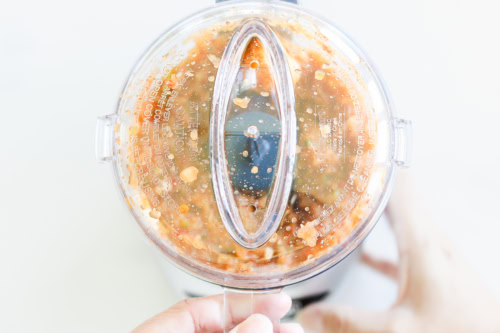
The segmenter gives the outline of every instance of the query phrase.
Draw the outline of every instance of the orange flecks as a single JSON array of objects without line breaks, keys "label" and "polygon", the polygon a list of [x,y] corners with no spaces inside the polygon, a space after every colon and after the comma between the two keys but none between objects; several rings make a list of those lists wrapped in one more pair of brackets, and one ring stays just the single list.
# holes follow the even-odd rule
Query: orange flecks
[{"label": "orange flecks", "polygon": [[197,235],[193,238],[192,243],[193,247],[197,249],[201,249],[205,246],[204,245],[203,241],[200,235]]},{"label": "orange flecks", "polygon": [[246,49],[243,55],[242,62],[243,65],[249,66],[252,68],[257,68],[261,64],[265,63],[265,51],[263,46],[261,42],[258,38],[253,37],[248,44]]},{"label": "orange flecks", "polygon": [[172,75],[168,81],[167,82],[168,89],[169,88],[173,90],[178,88],[178,86],[177,79],[175,75]]},{"label": "orange flecks", "polygon": [[216,56],[212,54],[208,54],[207,57],[214,67],[215,68],[217,69],[219,66],[220,62],[220,58],[219,58]]},{"label": "orange flecks", "polygon": [[323,80],[323,79],[325,76],[325,72],[321,70],[317,70],[315,73],[315,79],[318,80]]},{"label": "orange flecks", "polygon": [[161,212],[157,210],[153,209],[152,211],[151,209],[150,215],[149,213],[150,217],[151,217],[155,219],[159,219],[161,215]]},{"label": "orange flecks", "polygon": [[241,108],[245,109],[247,108],[250,101],[250,99],[249,97],[239,98],[237,97],[233,99],[233,103]]},{"label": "orange flecks", "polygon": [[314,247],[316,244],[318,236],[319,238],[319,233],[316,229],[313,222],[308,222],[298,230],[297,237],[298,237],[304,240],[304,241],[307,246]]},{"label": "orange flecks", "polygon": [[274,243],[276,242],[278,237],[277,233],[274,233],[271,237],[269,241],[269,242]]},{"label": "orange flecks", "polygon": [[264,257],[267,261],[268,260],[272,259],[274,253],[274,249],[271,247],[266,247],[264,251]]},{"label": "orange flecks", "polygon": [[197,168],[193,166],[191,166],[181,171],[179,175],[182,180],[187,183],[190,183],[196,180],[199,172]]},{"label": "orange flecks", "polygon": [[187,213],[188,211],[189,213],[189,206],[187,204],[183,204],[179,206],[179,212],[183,214]]}]

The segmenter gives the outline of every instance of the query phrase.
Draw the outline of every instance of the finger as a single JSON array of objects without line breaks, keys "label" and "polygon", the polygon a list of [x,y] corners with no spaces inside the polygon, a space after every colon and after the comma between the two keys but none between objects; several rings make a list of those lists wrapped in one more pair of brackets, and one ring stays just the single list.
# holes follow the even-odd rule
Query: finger
[{"label": "finger", "polygon": [[403,238],[405,239],[413,235],[412,228],[416,224],[412,222],[416,219],[416,215],[420,210],[415,207],[414,190],[414,185],[411,179],[411,175],[408,170],[403,170],[398,173],[389,203],[386,210],[386,214],[391,225],[396,235],[396,238]]},{"label": "finger", "polygon": [[425,286],[436,289],[436,281],[443,280],[443,278],[436,279],[437,272],[442,275],[442,268],[448,265],[448,259],[450,251],[443,251],[443,247],[451,248],[446,239],[446,235],[441,232],[439,225],[433,218],[426,206],[425,200],[416,201],[415,197],[417,184],[413,180],[412,174],[407,170],[402,170],[398,175],[392,196],[387,209],[387,215],[396,237],[399,255],[398,273],[399,287],[396,304],[398,304],[410,294],[417,296],[421,293]]},{"label": "finger", "polygon": [[[273,320],[277,320],[285,316],[291,308],[292,302],[291,298],[287,295],[283,293],[278,294],[264,295],[254,295],[254,302],[256,303],[253,310],[256,313],[264,314],[265,315]],[[243,300],[243,302],[248,302],[248,300]]]},{"label": "finger", "polygon": [[253,333],[257,332],[262,333],[273,333],[273,325],[270,319],[265,316],[261,314],[253,314],[240,324],[231,330],[230,333]]},{"label": "finger", "polygon": [[[257,332],[262,333],[273,332],[273,326],[271,320],[264,316],[260,314],[254,314],[230,331],[230,333],[247,333],[245,332],[253,333]],[[284,323],[279,325],[280,330],[278,331],[281,333],[304,333],[303,328],[297,323]]]},{"label": "finger", "polygon": [[399,288],[396,304],[398,304],[406,297],[409,292],[410,286],[417,284],[415,281],[421,280],[421,276],[425,271],[425,261],[433,254],[425,255],[424,252],[428,252],[428,246],[432,232],[432,229],[427,226],[429,216],[417,216],[417,214],[421,214],[423,203],[419,201],[419,207],[416,206],[414,195],[415,187],[409,170],[401,170],[398,174],[391,198],[387,207],[386,212],[389,222],[395,234],[399,254],[398,273]]},{"label": "finger", "polygon": [[240,322],[251,314],[256,313],[262,314],[273,320],[278,320],[284,316],[289,311],[292,303],[290,297],[284,294],[269,294],[253,293],[252,295],[228,292],[225,296],[226,300],[226,306],[228,310],[228,316],[234,319],[231,322],[236,323]]},{"label": "finger", "polygon": [[296,323],[282,323],[284,324],[280,324],[280,333],[304,333],[304,331],[300,324]]},{"label": "finger", "polygon": [[417,188],[418,184],[414,181],[414,177],[409,170],[401,170],[397,175],[395,184],[386,212],[390,224],[393,229],[398,240],[398,246],[403,250],[412,249],[416,243],[422,243],[439,238],[434,232],[438,225],[434,220],[427,207],[428,203],[422,198],[417,198]]},{"label": "finger", "polygon": [[299,313],[297,319],[308,332],[337,333],[350,333],[369,332],[378,333],[391,331],[391,319],[390,312],[379,313],[357,310],[347,307],[343,307],[326,304],[318,304],[307,307]]},{"label": "finger", "polygon": [[395,281],[399,280],[398,279],[398,267],[394,263],[384,260],[375,258],[371,255],[363,251],[361,259],[364,263],[372,268],[377,271]]},{"label": "finger", "polygon": [[[150,319],[135,329],[132,333],[160,333],[169,332],[184,333],[217,332],[223,329],[223,323],[224,319],[223,315],[224,295],[217,295],[215,296],[187,299],[178,303],[169,309],[161,313]],[[256,297],[255,300],[254,312],[260,313],[274,320],[281,318],[287,313],[291,305],[291,300],[288,295],[282,293]],[[233,311],[230,307],[227,319],[231,328],[243,321],[248,316],[248,312]],[[231,305],[238,309],[238,301],[232,300]],[[239,303],[248,302],[248,298],[242,297]]]}]

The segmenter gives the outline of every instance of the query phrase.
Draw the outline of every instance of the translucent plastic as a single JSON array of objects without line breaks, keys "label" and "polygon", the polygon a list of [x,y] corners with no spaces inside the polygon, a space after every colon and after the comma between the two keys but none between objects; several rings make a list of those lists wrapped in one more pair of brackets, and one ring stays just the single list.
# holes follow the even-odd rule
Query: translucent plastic
[{"label": "translucent plastic", "polygon": [[[221,4],[189,17],[167,31],[151,47],[135,68],[123,92],[112,127],[102,122],[102,140],[96,143],[102,159],[112,161],[118,182],[129,207],[147,236],[175,263],[195,276],[223,286],[242,289],[277,288],[304,280],[333,266],[350,253],[361,242],[377,221],[388,200],[396,167],[409,165],[410,122],[395,118],[388,95],[370,62],[354,43],[334,26],[296,6],[277,2],[249,1]],[[256,43],[260,46],[249,49],[250,43]]]},{"label": "translucent plastic", "polygon": [[[278,39],[269,26],[260,20],[248,20],[236,29],[224,52],[216,78],[211,119],[209,147],[215,199],[223,222],[227,230],[238,244],[246,248],[255,249],[267,242],[277,230],[285,212],[292,186],[297,138],[294,90],[286,55]],[[244,192],[250,197],[265,201],[262,208],[239,199]],[[250,210],[250,214],[240,214],[240,211]]]},{"label": "translucent plastic", "polygon": [[[269,302],[268,298],[280,293],[281,289],[262,290],[260,291],[253,290],[251,291],[239,290],[228,288],[224,288],[224,307],[223,311],[224,333],[231,331],[235,326],[232,322],[232,318],[236,317],[241,318],[246,318],[253,314],[261,314],[265,313],[266,304]],[[280,331],[279,327],[280,320],[276,318],[270,318],[273,324],[274,329],[274,333],[279,333]]]},{"label": "translucent plastic", "polygon": [[114,153],[113,134],[116,120],[117,116],[115,114],[98,118],[96,129],[96,142],[95,149],[96,159],[101,162],[105,162],[113,159]]}]

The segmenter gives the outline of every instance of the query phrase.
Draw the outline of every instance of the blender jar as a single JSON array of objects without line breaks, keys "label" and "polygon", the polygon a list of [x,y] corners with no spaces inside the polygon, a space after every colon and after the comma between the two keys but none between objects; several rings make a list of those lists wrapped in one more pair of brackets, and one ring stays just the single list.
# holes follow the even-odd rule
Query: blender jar
[{"label": "blender jar", "polygon": [[332,24],[296,5],[277,1],[228,1],[198,12],[176,24],[159,37],[135,66],[120,97],[116,113],[98,119],[96,150],[98,159],[111,162],[120,191],[142,230],[174,264],[198,278],[232,289],[256,291],[283,287],[317,275],[341,261],[359,245],[380,217],[388,200],[397,167],[408,165],[411,122],[396,118],[388,93],[370,61],[354,42]]}]

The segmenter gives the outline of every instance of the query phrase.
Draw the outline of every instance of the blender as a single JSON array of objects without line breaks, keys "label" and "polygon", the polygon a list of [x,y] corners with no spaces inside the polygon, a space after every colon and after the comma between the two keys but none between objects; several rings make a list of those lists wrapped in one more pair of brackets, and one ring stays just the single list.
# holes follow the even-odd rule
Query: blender
[{"label": "blender", "polygon": [[[343,261],[363,240],[380,217],[388,200],[398,167],[408,167],[410,156],[411,122],[396,117],[388,93],[370,60],[350,38],[329,22],[292,3],[281,1],[225,1],[194,14],[171,27],[154,42],[135,66],[121,94],[116,113],[98,119],[96,153],[99,160],[110,162],[122,195],[141,229],[170,262],[186,273],[177,273],[166,266],[175,283],[199,279],[224,288],[227,310],[234,296],[248,298],[248,314],[252,313],[256,297],[311,278],[321,279],[290,292],[295,299],[316,299],[325,293],[330,280],[338,281],[353,255]],[[191,295],[202,295],[206,289],[202,285],[183,287]]]}]

